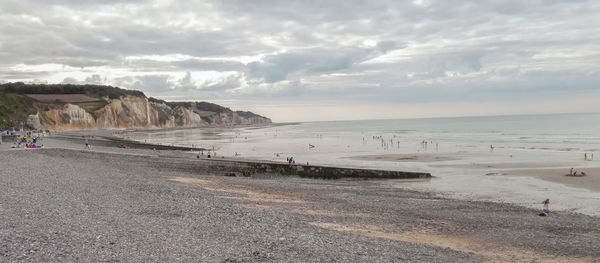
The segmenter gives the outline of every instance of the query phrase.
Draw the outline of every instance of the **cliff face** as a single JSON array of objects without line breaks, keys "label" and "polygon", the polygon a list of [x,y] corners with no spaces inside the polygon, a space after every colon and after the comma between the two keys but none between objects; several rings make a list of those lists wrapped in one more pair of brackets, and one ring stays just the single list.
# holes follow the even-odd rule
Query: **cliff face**
[{"label": "cliff face", "polygon": [[266,124],[271,123],[270,119],[254,114],[249,115],[245,112],[235,112],[225,108],[219,112],[213,112],[198,108],[200,104],[192,103],[185,105],[168,105],[163,102],[149,101],[146,97],[124,96],[117,99],[106,99],[106,105],[92,112],[89,112],[75,104],[54,105],[28,117],[28,125],[39,129],[62,130],[129,128],[161,128],[184,127],[225,126],[243,124]]},{"label": "cliff face", "polygon": [[[41,111],[36,115],[39,116],[39,122],[36,122],[34,117],[30,115],[28,122],[29,125],[35,127],[34,125],[41,125],[40,128],[56,130],[65,127],[69,127],[69,130],[82,129],[91,129],[96,128],[96,123],[92,115],[76,105],[71,104],[67,104],[58,108],[54,108],[47,111]],[[34,122],[30,122],[31,119]]]}]

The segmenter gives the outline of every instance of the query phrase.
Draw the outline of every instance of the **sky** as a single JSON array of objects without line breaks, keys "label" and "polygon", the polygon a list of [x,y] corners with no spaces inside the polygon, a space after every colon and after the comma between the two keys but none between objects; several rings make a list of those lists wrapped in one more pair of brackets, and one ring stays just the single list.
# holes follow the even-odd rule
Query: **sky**
[{"label": "sky", "polygon": [[103,84],[144,91],[145,95],[171,101],[210,101],[238,110],[251,110],[279,122],[429,117],[576,112],[600,112],[600,1],[552,0],[511,1],[397,0],[297,0],[276,1],[256,0],[185,1],[171,0],[1,0],[0,5],[0,82]]}]

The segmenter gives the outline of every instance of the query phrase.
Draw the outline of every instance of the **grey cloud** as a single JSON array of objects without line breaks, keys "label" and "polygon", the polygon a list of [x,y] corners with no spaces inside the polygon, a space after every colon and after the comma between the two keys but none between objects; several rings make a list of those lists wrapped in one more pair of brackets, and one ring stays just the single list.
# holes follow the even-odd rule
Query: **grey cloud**
[{"label": "grey cloud", "polygon": [[62,80],[61,83],[64,84],[87,84],[104,85],[109,84],[107,78],[101,76],[97,74],[93,74],[93,75],[87,77],[83,80],[81,81],[76,79],[72,77],[68,77]]},{"label": "grey cloud", "polygon": [[105,77],[103,77],[97,74],[94,74],[94,75],[87,77],[86,78],[84,81],[86,83],[100,85],[107,84],[107,78]]},{"label": "grey cloud", "polygon": [[486,53],[480,50],[467,50],[469,51],[441,54],[436,54],[428,58],[426,67],[423,71],[428,73],[428,76],[435,78],[444,75],[445,72],[450,71],[465,73],[481,70],[482,64],[481,59]]},{"label": "grey cloud", "polygon": [[406,43],[399,42],[390,40],[385,40],[377,43],[377,47],[382,53],[386,53],[393,50],[402,49],[406,47]]},{"label": "grey cloud", "polygon": [[[151,94],[243,99],[247,98],[310,99],[335,98],[380,101],[428,101],[489,99],[516,96],[558,96],[572,92],[586,92],[598,86],[600,67],[600,28],[600,2],[544,0],[537,1],[499,0],[465,1],[424,0],[422,5],[409,1],[380,0],[318,1],[242,1],[238,0],[206,1],[197,0],[183,1],[118,0],[98,1],[53,0],[47,1],[4,0],[0,4],[0,80],[34,80],[55,79],[60,72],[42,69],[26,71],[15,69],[16,65],[34,66],[47,63],[67,65],[81,70],[80,75],[58,81],[89,83],[106,83],[144,91]],[[198,83],[192,77],[200,71],[229,72],[221,78]],[[234,61],[240,57],[262,55],[262,59],[248,64]],[[184,55],[187,59],[170,60],[152,59],[152,56],[168,56],[175,54]],[[131,56],[149,57],[147,59],[126,60]],[[92,71],[98,66],[102,73]]]},{"label": "grey cloud", "polygon": [[194,59],[185,60],[183,61],[170,63],[173,65],[181,69],[205,71],[211,70],[220,71],[243,71],[246,67],[245,65],[239,62],[229,61],[210,61]]},{"label": "grey cloud", "polygon": [[61,84],[82,84],[82,82],[76,79],[71,77],[68,77],[64,79],[61,82]]},{"label": "grey cloud", "polygon": [[377,50],[360,48],[351,48],[346,47],[337,49],[309,49],[267,56],[262,62],[256,62],[249,64],[249,76],[262,78],[269,83],[280,81],[287,79],[290,74],[319,74],[331,72],[345,70],[356,64],[371,58],[375,55],[380,54]]},{"label": "grey cloud", "polygon": [[[200,87],[199,88],[201,91],[216,92],[218,93],[226,91],[230,91],[243,85],[243,80],[240,75],[230,75],[216,82],[206,83],[205,83]],[[215,96],[219,96],[217,95],[215,94]]]},{"label": "grey cloud", "polygon": [[164,92],[169,90],[172,85],[169,81],[169,75],[148,75],[146,76],[136,76],[117,78],[113,80],[116,85],[127,88],[132,89],[140,90],[146,93],[160,92]]},{"label": "grey cloud", "polygon": [[183,78],[178,81],[177,82],[177,87],[181,89],[192,89],[196,88],[196,87],[195,83],[193,83],[190,72],[187,72],[187,73]]},{"label": "grey cloud", "polygon": [[[192,99],[196,99],[200,98],[207,99],[213,99],[224,98],[226,92],[231,95],[230,91],[243,85],[243,76],[239,74],[229,75],[219,79],[211,81],[198,82],[194,80],[193,73],[188,72],[182,77],[178,79],[170,75],[154,75],[132,76],[117,78],[106,84],[109,84],[131,89],[136,89],[144,92],[149,96],[174,96]],[[75,84],[86,83],[90,83],[89,79],[82,82],[72,79],[65,79],[64,83],[71,83]],[[101,76],[91,76],[96,81],[104,81]]]}]

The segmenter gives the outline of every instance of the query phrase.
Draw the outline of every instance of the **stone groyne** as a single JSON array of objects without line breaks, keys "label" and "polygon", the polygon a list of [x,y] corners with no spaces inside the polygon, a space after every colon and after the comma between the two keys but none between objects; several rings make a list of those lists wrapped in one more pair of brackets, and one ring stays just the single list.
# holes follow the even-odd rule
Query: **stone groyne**
[{"label": "stone groyne", "polygon": [[17,135],[8,135],[2,134],[4,135],[0,135],[0,142],[8,143],[12,143],[16,142],[16,141],[18,137]]},{"label": "stone groyne", "polygon": [[308,178],[329,179],[340,179],[344,178],[351,179],[410,179],[431,178],[431,173],[394,171],[387,170],[365,169],[337,167],[321,166],[296,164],[290,165],[283,163],[267,162],[245,161],[240,161],[228,159],[204,159],[211,170],[230,176],[244,176],[249,177],[255,175],[259,175],[263,174],[268,175],[276,174],[284,176],[296,176]]}]

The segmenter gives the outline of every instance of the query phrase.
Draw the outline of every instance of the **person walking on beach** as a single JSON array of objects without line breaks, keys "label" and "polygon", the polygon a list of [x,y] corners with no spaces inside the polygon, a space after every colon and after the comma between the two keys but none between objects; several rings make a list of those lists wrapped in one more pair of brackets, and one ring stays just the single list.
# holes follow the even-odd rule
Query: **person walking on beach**
[{"label": "person walking on beach", "polygon": [[91,150],[91,144],[90,146],[88,138],[85,138],[85,148],[89,150]]},{"label": "person walking on beach", "polygon": [[549,199],[545,199],[542,203],[543,205],[543,209],[542,213],[539,214],[539,216],[547,216],[549,213]]}]

